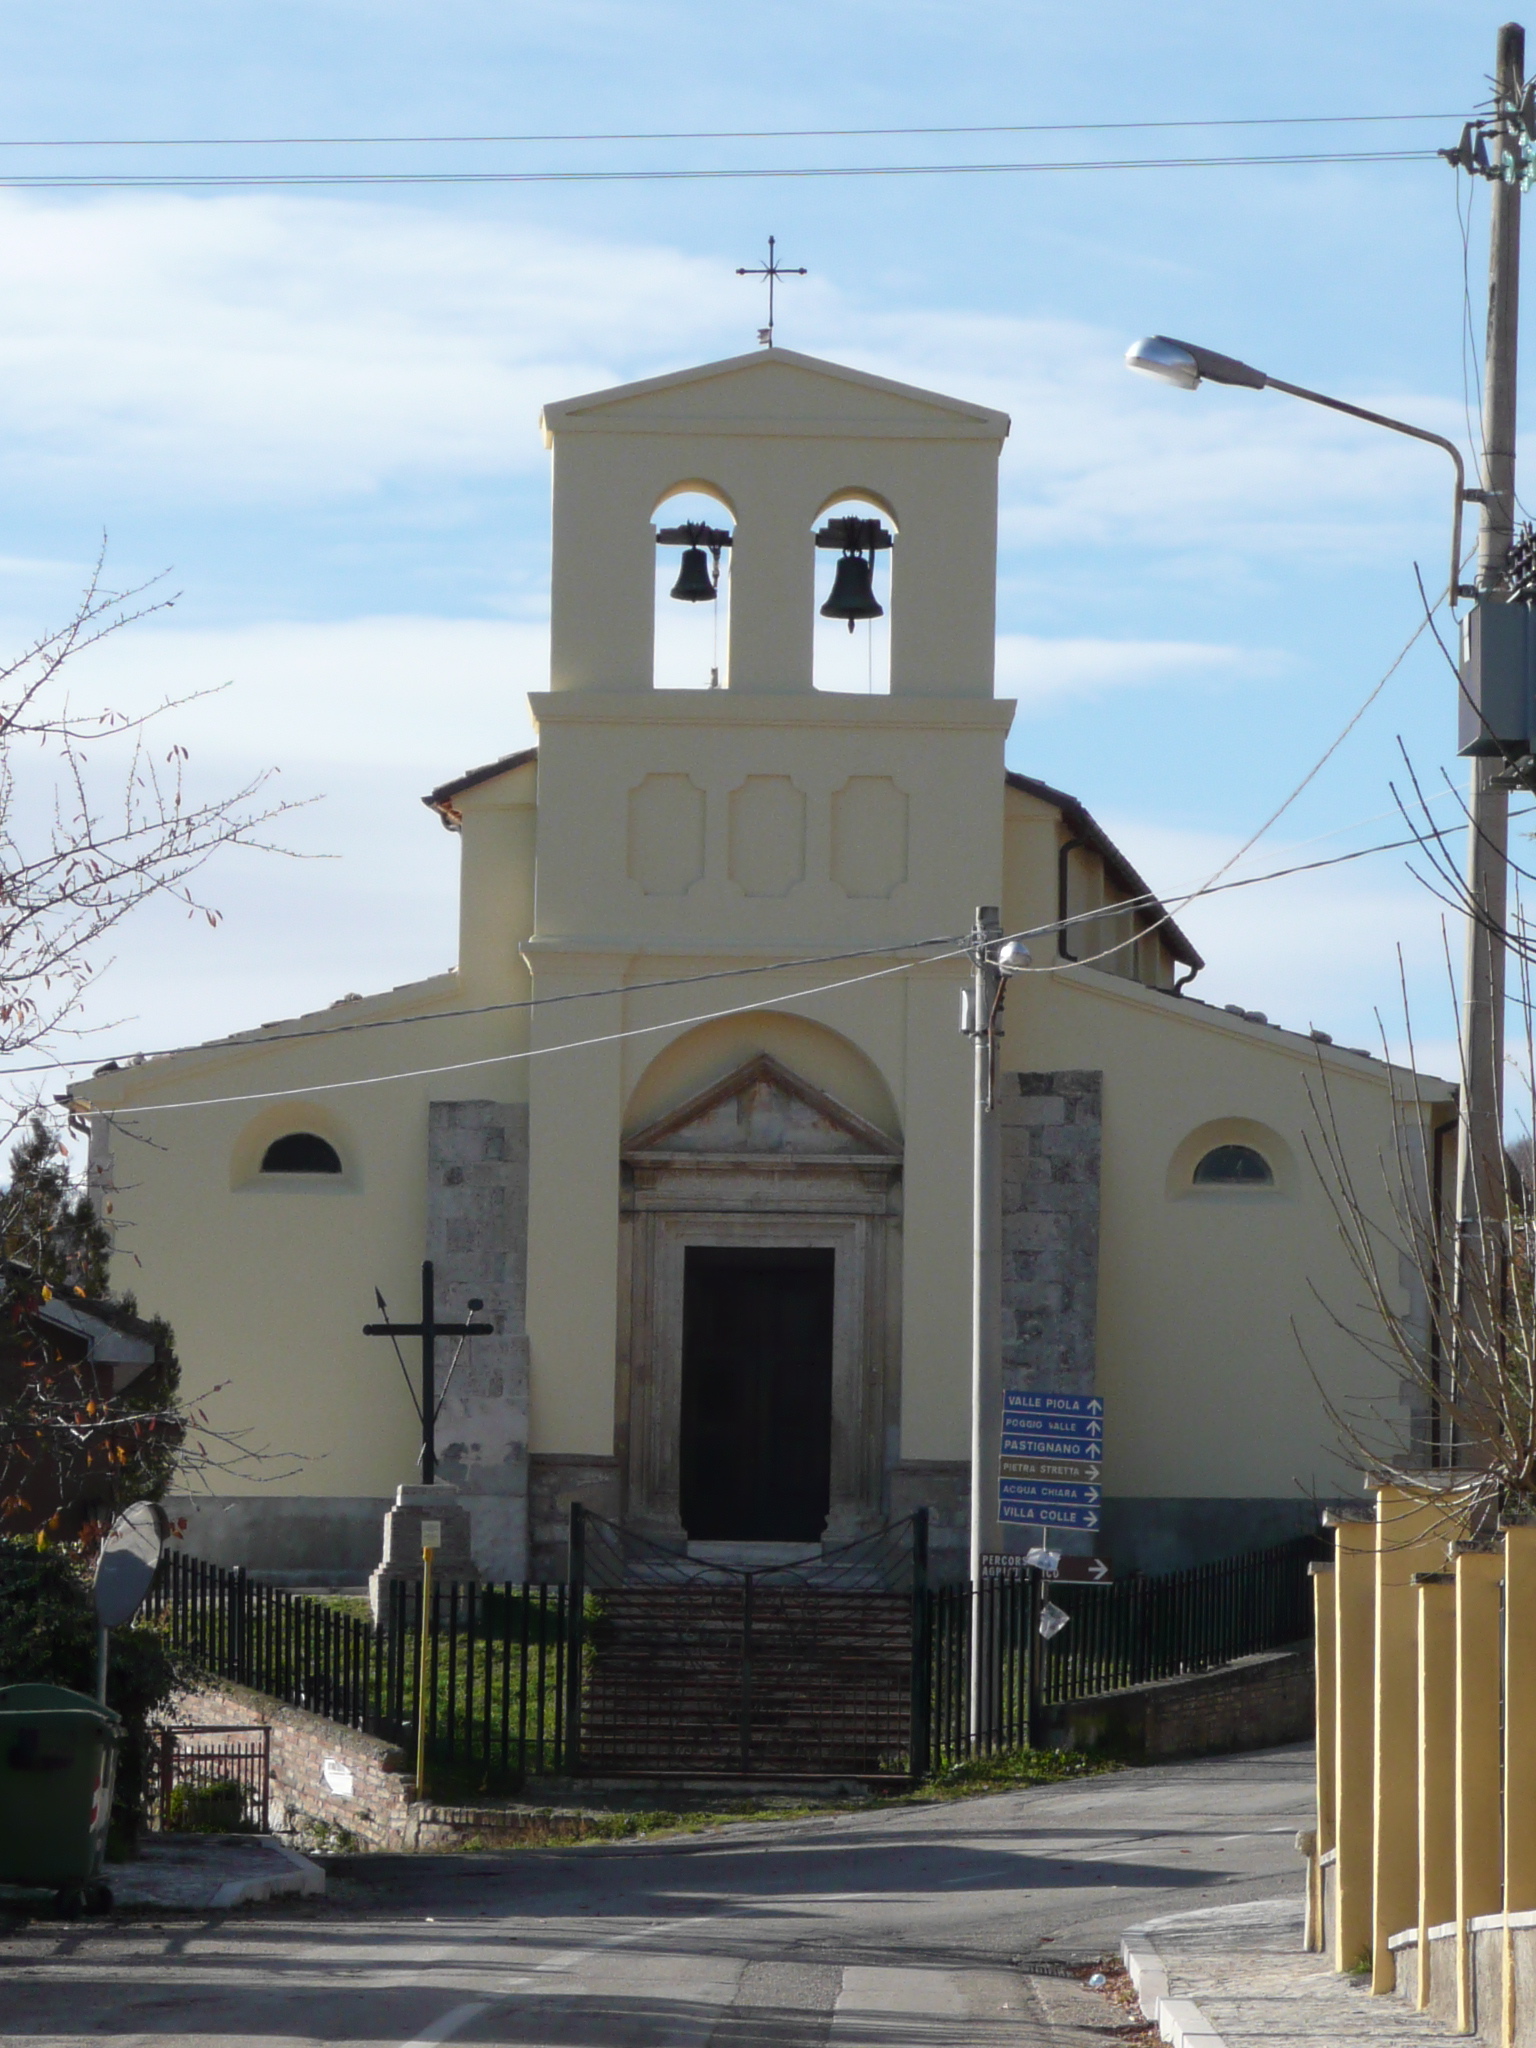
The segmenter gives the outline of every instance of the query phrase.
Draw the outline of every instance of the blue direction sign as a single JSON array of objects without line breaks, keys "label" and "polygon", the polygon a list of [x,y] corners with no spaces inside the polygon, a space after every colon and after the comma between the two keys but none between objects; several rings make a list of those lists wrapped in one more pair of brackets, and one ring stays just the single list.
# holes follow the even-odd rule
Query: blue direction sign
[{"label": "blue direction sign", "polygon": [[1057,1418],[1080,1419],[1083,1423],[1096,1422],[1102,1425],[1104,1406],[1101,1396],[1047,1393],[1027,1391],[1004,1391],[1003,1408],[1006,1427],[1009,1417],[1033,1417],[1048,1416]]},{"label": "blue direction sign", "polygon": [[1102,1459],[1102,1443],[1098,1440],[1089,1440],[1073,1437],[1050,1437],[1028,1434],[1015,1430],[1005,1430],[1000,1453],[1005,1457],[1024,1457],[1096,1464]]},{"label": "blue direction sign", "polygon": [[1005,1477],[1000,1481],[1000,1497],[1004,1499],[1045,1501],[1068,1505],[1098,1507],[1103,1492],[1097,1485],[1085,1485],[1034,1479],[1020,1479]]},{"label": "blue direction sign", "polygon": [[1103,1453],[1104,1405],[1100,1396],[1010,1391],[1004,1393],[999,1481],[999,1519],[1004,1522],[1089,1529],[1100,1527],[1101,1490],[1098,1484]]},{"label": "blue direction sign", "polygon": [[999,1505],[999,1522],[1007,1524],[1020,1524],[1041,1528],[1065,1528],[1097,1531],[1102,1524],[1099,1508],[1002,1500]]}]

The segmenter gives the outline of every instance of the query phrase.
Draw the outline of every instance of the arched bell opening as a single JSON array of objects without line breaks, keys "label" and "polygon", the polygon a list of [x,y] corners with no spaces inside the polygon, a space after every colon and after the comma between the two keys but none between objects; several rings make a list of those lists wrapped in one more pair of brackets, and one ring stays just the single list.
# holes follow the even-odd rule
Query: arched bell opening
[{"label": "arched bell opening", "polygon": [[694,482],[671,489],[652,513],[657,545],[654,605],[654,687],[661,689],[726,688],[729,639],[730,566],[735,517],[723,496],[706,484]]},{"label": "arched bell opening", "polygon": [[850,493],[831,500],[814,523],[815,577],[813,652],[813,681],[815,689],[860,694],[889,694],[891,570],[897,526],[888,506],[873,498]]}]

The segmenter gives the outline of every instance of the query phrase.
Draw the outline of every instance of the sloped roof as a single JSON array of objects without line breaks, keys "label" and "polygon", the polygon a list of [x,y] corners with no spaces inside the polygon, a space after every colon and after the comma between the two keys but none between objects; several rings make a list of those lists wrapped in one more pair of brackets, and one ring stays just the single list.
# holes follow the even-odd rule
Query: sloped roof
[{"label": "sloped roof", "polygon": [[468,790],[533,762],[537,759],[537,748],[527,748],[500,758],[488,764],[466,771],[457,777],[440,785],[422,798],[424,804],[438,813],[447,827],[454,829],[457,817],[452,799]]},{"label": "sloped roof", "polygon": [[1058,809],[1071,834],[1100,857],[1114,882],[1130,896],[1146,899],[1147,913],[1160,920],[1160,935],[1174,957],[1193,970],[1202,969],[1206,963],[1192,943],[1165,911],[1142,877],[1080,801],[1046,783],[1010,770],[1005,773],[1008,786]]},{"label": "sloped roof", "polygon": [[857,435],[862,427],[874,433],[1001,441],[1010,430],[1009,416],[995,409],[776,346],[550,403],[542,412],[546,441],[556,431],[582,430],[751,432],[766,424]]}]

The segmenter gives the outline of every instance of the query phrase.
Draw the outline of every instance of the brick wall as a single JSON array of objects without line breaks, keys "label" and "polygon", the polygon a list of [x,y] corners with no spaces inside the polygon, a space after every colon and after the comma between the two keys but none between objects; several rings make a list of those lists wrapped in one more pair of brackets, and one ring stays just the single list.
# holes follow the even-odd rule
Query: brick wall
[{"label": "brick wall", "polygon": [[1230,1753],[1306,1739],[1314,1732],[1314,1669],[1311,1645],[1243,1658],[1213,1671],[1161,1681],[1046,1709],[1044,1740],[1054,1746],[1089,1751],[1102,1750],[1137,1761]]},{"label": "brick wall", "polygon": [[[251,1690],[228,1683],[194,1688],[179,1700],[176,1718],[182,1725],[264,1723],[271,1726],[272,1786],[271,1816],[275,1831],[297,1831],[307,1822],[322,1822],[347,1831],[376,1849],[398,1849],[414,1845],[409,1799],[415,1785],[408,1773],[411,1762],[398,1747]],[[351,1792],[336,1789],[326,1779],[326,1760],[351,1775]]]}]

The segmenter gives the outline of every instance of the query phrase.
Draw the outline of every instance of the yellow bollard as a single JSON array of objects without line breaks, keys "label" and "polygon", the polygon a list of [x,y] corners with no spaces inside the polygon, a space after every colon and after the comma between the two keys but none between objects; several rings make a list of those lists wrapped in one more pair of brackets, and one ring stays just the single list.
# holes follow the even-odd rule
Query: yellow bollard
[{"label": "yellow bollard", "polygon": [[1327,1513],[1323,1521],[1335,1534],[1334,1611],[1335,1734],[1333,1743],[1334,1777],[1335,1914],[1332,1942],[1335,1971],[1348,1973],[1372,1938],[1372,1831],[1374,1700],[1375,1529],[1371,1521]]},{"label": "yellow bollard", "polygon": [[1371,1991],[1379,1996],[1395,1989],[1395,1962],[1389,1945],[1391,1936],[1417,1923],[1418,1904],[1418,1595],[1411,1582],[1416,1572],[1431,1571],[1444,1562],[1447,1538],[1459,1532],[1452,1526],[1453,1504],[1445,1500],[1412,1496],[1395,1486],[1377,1488],[1376,1543],[1375,1737],[1372,1860]]},{"label": "yellow bollard", "polygon": [[431,1683],[430,1656],[433,1610],[433,1571],[437,1535],[441,1524],[429,1523],[423,1526],[435,1539],[422,1545],[423,1565],[422,1599],[416,1703],[417,1737],[416,1796],[418,1801],[425,1800],[427,1792],[427,1746],[429,1687]]},{"label": "yellow bollard", "polygon": [[1469,1921],[1500,1910],[1503,1884],[1501,1714],[1502,1546],[1465,1544],[1454,1545],[1455,1605],[1455,1734],[1457,2031],[1470,2034],[1475,2028],[1475,2003]]},{"label": "yellow bollard", "polygon": [[1336,1637],[1334,1566],[1316,1562],[1308,1567],[1313,1583],[1315,1630],[1316,1829],[1313,1850],[1309,1857],[1305,1946],[1308,1952],[1321,1952],[1325,1946],[1322,1856],[1336,1846],[1336,1788],[1335,1751],[1337,1724],[1335,1669]]},{"label": "yellow bollard", "polygon": [[1455,1641],[1456,1634],[1455,1577],[1448,1572],[1414,1574],[1419,1603],[1418,1620],[1418,1962],[1415,2004],[1422,2011],[1431,2003],[1431,1967],[1429,1929],[1453,1918],[1456,1900]]},{"label": "yellow bollard", "polygon": [[1512,1934],[1508,1924],[1508,1915],[1536,1909],[1536,1523],[1524,1522],[1504,1528],[1504,1731],[1503,2036],[1504,2048],[1514,2048],[1517,2021]]}]

